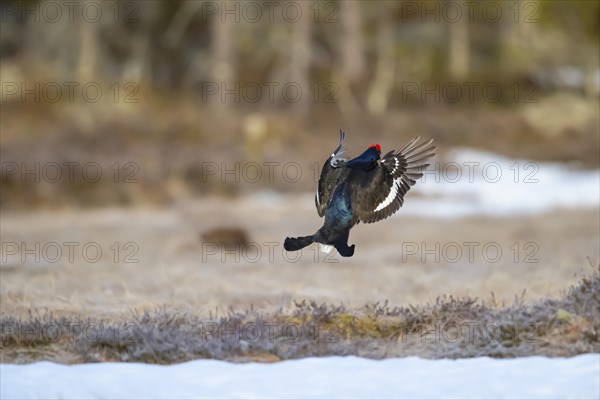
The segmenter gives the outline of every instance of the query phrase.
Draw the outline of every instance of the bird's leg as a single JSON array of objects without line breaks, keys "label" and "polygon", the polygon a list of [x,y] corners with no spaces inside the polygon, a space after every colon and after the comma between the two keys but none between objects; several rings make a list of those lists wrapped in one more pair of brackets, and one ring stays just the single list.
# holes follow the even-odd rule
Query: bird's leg
[{"label": "bird's leg", "polygon": [[354,253],[355,245],[348,246],[347,242],[349,237],[349,228],[333,243],[336,249],[341,256],[346,257],[351,257]]}]

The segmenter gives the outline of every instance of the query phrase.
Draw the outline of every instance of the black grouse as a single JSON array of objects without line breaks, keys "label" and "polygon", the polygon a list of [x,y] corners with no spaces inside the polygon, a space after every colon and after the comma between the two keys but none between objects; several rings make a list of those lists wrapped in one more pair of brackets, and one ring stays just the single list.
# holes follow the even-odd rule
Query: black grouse
[{"label": "black grouse", "polygon": [[283,247],[288,251],[297,251],[315,242],[327,245],[333,245],[343,257],[352,257],[356,245],[348,246],[349,230],[359,222],[373,223],[391,216],[403,205],[403,197],[422,175],[422,171],[430,164],[426,162],[434,156],[436,147],[431,144],[432,140],[418,144],[419,137],[413,139],[399,151],[392,150],[381,158],[381,148],[379,144],[372,144],[359,156],[351,160],[344,157],[346,140],[346,134],[340,129],[340,141],[338,146],[324,164],[321,173],[315,198],[315,203],[319,216],[325,216],[324,224],[314,235],[295,238],[286,237]]}]

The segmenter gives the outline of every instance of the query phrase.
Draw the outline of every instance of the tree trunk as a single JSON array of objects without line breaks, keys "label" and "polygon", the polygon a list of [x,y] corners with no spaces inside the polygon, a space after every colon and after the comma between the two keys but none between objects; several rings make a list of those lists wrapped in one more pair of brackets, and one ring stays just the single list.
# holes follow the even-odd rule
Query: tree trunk
[{"label": "tree trunk", "polygon": [[378,52],[377,65],[374,80],[370,88],[367,101],[367,107],[370,113],[374,115],[381,115],[386,112],[391,94],[395,81],[395,52],[394,29],[393,23],[388,18],[384,16],[380,25],[377,38],[377,54]]},{"label": "tree trunk", "polygon": [[[79,43],[78,58],[76,70],[77,80],[83,84],[90,82],[95,78],[98,50],[98,34],[97,29],[100,24],[86,21],[80,16],[78,21],[79,27]],[[85,0],[81,6],[91,2],[91,0]]]},{"label": "tree trunk", "polygon": [[[236,20],[230,15],[223,21],[218,15],[212,15],[212,25],[211,29],[212,37],[211,41],[210,84],[215,85],[218,89],[218,94],[210,96],[211,104],[218,109],[224,109],[231,108],[235,103],[240,92],[236,88],[235,75],[235,49],[234,38]],[[231,94],[227,94],[228,90]]]},{"label": "tree trunk", "polygon": [[[302,11],[302,16],[296,23],[292,24],[292,40],[290,62],[290,78],[292,83],[302,90],[298,95],[297,101],[294,102],[294,112],[302,116],[307,115],[310,107],[310,101],[311,97],[309,76],[310,78],[311,52],[311,20],[308,7],[310,3],[302,2],[297,3]],[[290,89],[289,93],[284,93],[290,102],[295,95],[293,89]]]},{"label": "tree trunk", "polygon": [[[451,77],[458,80],[464,80],[469,74],[470,53],[469,46],[469,36],[468,32],[469,26],[469,18],[467,13],[463,13],[457,20],[448,22],[449,26],[449,72]],[[458,9],[462,8],[462,4],[457,4]]]},{"label": "tree trunk", "polygon": [[361,6],[361,1],[340,1],[340,18],[342,25],[342,34],[339,41],[341,44],[341,57],[340,74],[333,77],[339,87],[339,105],[342,112],[345,116],[358,115],[360,108],[357,101],[352,91],[352,85],[358,82],[364,77],[365,67],[365,53],[362,29]]},{"label": "tree trunk", "polygon": [[342,66],[343,76],[351,83],[355,82],[363,78],[365,71],[365,48],[362,30],[361,1],[340,1],[341,21],[343,25],[344,34],[341,42],[343,59]]},{"label": "tree trunk", "polygon": [[138,0],[137,5],[139,12],[139,19],[137,25],[137,30],[132,38],[131,52],[126,62],[123,74],[123,80],[127,81],[152,83],[152,42],[153,38],[152,31],[153,27],[158,19],[160,3],[153,1],[142,1]]}]

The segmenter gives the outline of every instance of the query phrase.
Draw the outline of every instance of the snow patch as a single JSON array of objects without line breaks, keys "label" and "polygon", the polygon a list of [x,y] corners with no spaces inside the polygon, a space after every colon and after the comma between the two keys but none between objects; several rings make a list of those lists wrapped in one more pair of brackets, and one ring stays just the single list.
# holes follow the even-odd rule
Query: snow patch
[{"label": "snow patch", "polygon": [[509,359],[476,358],[452,360],[430,360],[414,357],[378,360],[349,357],[306,358],[270,364],[258,363],[237,364],[213,360],[199,360],[168,366],[133,363],[101,363],[66,366],[49,362],[42,362],[25,365],[0,364],[0,398],[7,399],[60,398],[64,399],[119,398],[137,399],[208,398],[477,398],[501,399],[506,398],[544,399],[549,398],[600,398],[600,354],[587,354],[571,358],[532,357]]},{"label": "snow patch", "polygon": [[[448,161],[437,163],[441,171],[428,170],[411,190],[421,196],[412,196],[409,191],[404,205],[399,214],[449,218],[476,215],[486,215],[493,216],[539,214],[562,208],[567,209],[582,209],[597,208],[600,204],[600,170],[578,170],[569,168],[566,164],[510,159],[496,154],[468,149],[456,149],[448,154]],[[435,159],[430,169],[437,165]]]}]

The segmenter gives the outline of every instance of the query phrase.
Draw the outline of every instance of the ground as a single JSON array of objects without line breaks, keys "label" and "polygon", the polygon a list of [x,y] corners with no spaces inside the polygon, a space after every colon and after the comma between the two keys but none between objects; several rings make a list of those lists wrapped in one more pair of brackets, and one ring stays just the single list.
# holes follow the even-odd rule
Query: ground
[{"label": "ground", "polygon": [[[312,234],[322,222],[313,210],[312,194],[225,199],[213,197],[175,204],[166,208],[41,211],[2,215],[2,235],[4,247],[0,285],[3,317],[3,362],[22,362],[40,357],[66,362],[135,359],[149,362],[173,362],[197,357],[271,361],[310,354],[357,354],[376,358],[413,354],[427,357],[452,356],[457,348],[414,345],[437,322],[456,316],[459,321],[501,322],[524,329],[520,334],[544,335],[544,344],[529,345],[520,338],[516,348],[491,349],[471,346],[460,350],[461,357],[485,354],[495,356],[578,354],[598,350],[598,320],[591,317],[597,311],[597,299],[565,300],[570,285],[580,285],[585,276],[597,273],[600,232],[597,210],[558,210],[538,215],[444,219],[402,215],[371,225],[360,224],[351,231],[350,242],[357,246],[354,258],[321,253],[316,245],[301,253],[286,254],[280,245],[286,235]],[[306,350],[298,342],[293,345],[264,341],[255,347],[234,338],[234,343],[216,350],[209,341],[198,341],[198,327],[206,323],[257,323],[264,328],[264,322],[294,323],[303,330],[316,320],[320,343]],[[128,335],[127,326],[115,344],[113,338],[81,342],[81,331],[70,332],[73,336],[68,343],[41,340],[44,351],[31,350],[27,337],[13,340],[9,331],[27,324],[44,324],[63,318],[63,321],[132,322],[150,336],[135,336],[139,341],[130,345],[121,343]],[[235,227],[246,231],[248,243],[230,243],[220,248],[201,237],[215,227]],[[146,347],[174,341],[182,351],[164,350],[150,357]],[[550,333],[569,342],[548,346]],[[331,331],[338,342],[321,343]],[[338,340],[361,340],[349,348]],[[596,282],[590,286],[593,296],[599,296]],[[89,352],[89,346],[101,346],[102,352]],[[182,352],[188,339],[190,352]],[[585,302],[596,301],[595,309]],[[96,262],[97,249],[103,254]]]},{"label": "ground", "polygon": [[[479,216],[455,219],[431,219],[399,214],[376,224],[360,224],[351,231],[349,242],[357,245],[353,258],[323,253],[314,245],[300,253],[286,253],[281,246],[284,237],[314,233],[323,222],[314,212],[311,195],[292,195],[272,200],[210,198],[161,209],[117,209],[15,213],[3,215],[1,232],[4,244],[1,291],[3,309],[16,311],[39,307],[61,312],[120,313],[129,309],[160,306],[190,307],[200,314],[232,306],[253,304],[262,308],[288,307],[292,299],[337,302],[358,307],[368,302],[389,300],[394,305],[432,301],[442,294],[468,295],[488,300],[493,292],[497,302],[509,302],[526,290],[529,301],[556,294],[580,279],[589,267],[588,257],[597,264],[600,234],[597,211],[554,211],[546,214],[495,218]],[[201,234],[221,226],[242,228],[248,233],[248,243],[231,243],[220,249],[202,239]],[[8,242],[18,246],[16,255],[8,254]],[[25,248],[34,249],[39,242],[38,259]],[[69,259],[69,242],[73,242],[73,260]],[[62,253],[55,264],[56,250],[56,243]],[[102,258],[96,261],[96,247],[102,251]]]}]

